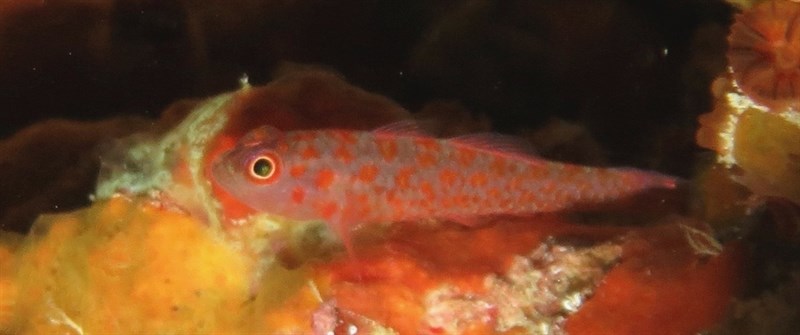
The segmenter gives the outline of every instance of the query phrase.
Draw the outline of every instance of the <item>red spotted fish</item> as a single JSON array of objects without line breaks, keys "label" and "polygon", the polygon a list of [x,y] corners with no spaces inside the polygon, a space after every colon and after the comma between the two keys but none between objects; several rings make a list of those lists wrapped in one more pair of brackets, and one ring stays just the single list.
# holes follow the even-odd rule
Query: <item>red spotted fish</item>
[{"label": "red spotted fish", "polygon": [[444,139],[432,137],[415,130],[411,123],[399,123],[372,131],[332,130],[283,131],[267,126],[256,129],[242,138],[233,149],[220,155],[213,163],[212,172],[215,181],[236,198],[256,211],[263,212],[293,220],[325,220],[349,248],[350,230],[358,224],[369,223],[411,221],[434,218],[470,224],[478,222],[478,218],[500,215],[524,215],[565,210],[582,203],[602,203],[652,188],[675,188],[676,178],[650,172],[627,168],[599,168],[552,162],[521,152],[505,137],[483,134]]}]

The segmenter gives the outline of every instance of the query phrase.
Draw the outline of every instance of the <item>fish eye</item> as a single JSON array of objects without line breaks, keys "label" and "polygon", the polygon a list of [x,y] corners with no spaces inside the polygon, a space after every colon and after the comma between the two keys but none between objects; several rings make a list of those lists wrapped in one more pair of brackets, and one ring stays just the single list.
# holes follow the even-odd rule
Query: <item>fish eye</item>
[{"label": "fish eye", "polygon": [[276,175],[277,169],[276,162],[275,158],[270,155],[261,155],[251,160],[248,171],[249,176],[257,181],[267,181]]}]

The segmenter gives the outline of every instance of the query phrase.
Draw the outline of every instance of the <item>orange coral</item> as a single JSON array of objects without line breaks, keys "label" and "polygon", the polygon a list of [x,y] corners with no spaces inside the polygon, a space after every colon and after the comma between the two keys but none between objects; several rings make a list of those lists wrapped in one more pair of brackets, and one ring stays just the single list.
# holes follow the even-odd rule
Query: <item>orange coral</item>
[{"label": "orange coral", "polygon": [[797,23],[797,18],[800,13],[800,3],[788,0],[771,0],[760,3],[737,16],[728,39],[729,44],[728,59],[733,77],[741,90],[755,101],[778,110],[787,106],[795,109],[800,108],[800,27]]},{"label": "orange coral", "polygon": [[180,332],[187,333],[236,331],[241,325],[237,315],[217,312],[218,310],[239,310],[249,294],[248,262],[228,247],[219,243],[199,222],[185,215],[163,210],[144,203],[118,197],[74,213],[42,217],[35,225],[32,233],[16,256],[13,279],[17,293],[11,318],[6,318],[0,328],[20,333],[51,333],[57,331],[71,333],[163,333]]}]

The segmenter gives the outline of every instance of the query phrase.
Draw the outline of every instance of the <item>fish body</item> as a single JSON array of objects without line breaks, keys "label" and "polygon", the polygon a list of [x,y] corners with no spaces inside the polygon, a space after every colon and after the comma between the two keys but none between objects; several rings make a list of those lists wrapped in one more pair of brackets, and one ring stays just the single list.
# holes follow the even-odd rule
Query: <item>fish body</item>
[{"label": "fish body", "polygon": [[389,126],[374,131],[332,130],[315,130],[283,132],[271,127],[262,127],[243,137],[235,147],[222,155],[213,163],[212,172],[214,179],[228,192],[253,209],[294,220],[325,220],[347,243],[351,227],[364,223],[410,221],[433,218],[472,224],[476,218],[494,215],[523,215],[564,210],[581,203],[601,203],[636,193],[649,188],[674,188],[676,183],[675,178],[641,170],[622,168],[598,168],[546,161],[519,151],[509,141],[485,134],[443,139],[427,136],[405,126]]}]

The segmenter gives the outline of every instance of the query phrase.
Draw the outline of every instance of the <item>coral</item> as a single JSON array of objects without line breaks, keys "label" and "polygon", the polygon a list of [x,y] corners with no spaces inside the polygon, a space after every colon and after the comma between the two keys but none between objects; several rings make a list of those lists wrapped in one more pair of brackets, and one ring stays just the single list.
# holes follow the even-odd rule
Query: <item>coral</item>
[{"label": "coral", "polygon": [[[745,186],[757,196],[782,198],[800,204],[800,145],[800,113],[797,109],[800,104],[800,94],[794,91],[800,84],[800,37],[795,13],[800,12],[800,3],[784,0],[771,0],[753,4],[744,4],[744,12],[738,15],[731,28],[728,57],[731,72],[716,79],[710,88],[715,99],[712,111],[699,117],[700,126],[696,134],[697,145],[716,151],[717,162],[727,168],[731,179]],[[728,207],[732,207],[707,197],[707,201]],[[707,187],[706,192],[714,192],[715,187]],[[726,188],[723,183],[715,185]]]},{"label": "coral", "polygon": [[800,122],[800,112],[789,110],[777,112],[765,108],[752,101],[749,97],[736,92],[730,81],[722,77],[715,82],[713,91],[717,99],[712,112],[699,116],[700,126],[696,136],[698,145],[717,151],[717,161],[729,167],[736,167],[731,173],[734,179],[743,184],[757,195],[782,197],[800,204],[800,163]]},{"label": "coral", "polygon": [[797,19],[800,14],[800,3],[788,0],[772,0],[763,2],[737,16],[728,38],[729,44],[728,59],[731,73],[738,87],[753,100],[776,110],[784,108],[800,109],[800,26]]},{"label": "coral", "polygon": [[795,1],[783,0],[771,0],[753,4],[740,13],[731,27],[728,56],[730,68],[729,76],[720,76],[711,87],[716,102],[712,111],[699,117],[700,127],[695,137],[700,146],[714,150],[717,154],[717,161],[729,168],[733,179],[749,188],[755,195],[782,198],[800,204],[800,140],[800,94],[797,90],[800,85],[800,32],[796,19],[800,13],[800,4]]}]

